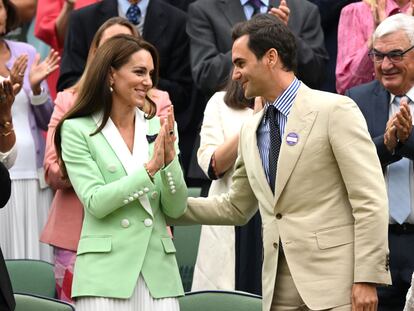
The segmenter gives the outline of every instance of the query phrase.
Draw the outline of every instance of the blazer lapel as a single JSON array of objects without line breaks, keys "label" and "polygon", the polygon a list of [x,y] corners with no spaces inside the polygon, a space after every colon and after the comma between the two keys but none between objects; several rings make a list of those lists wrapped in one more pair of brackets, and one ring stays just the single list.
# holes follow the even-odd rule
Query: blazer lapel
[{"label": "blazer lapel", "polygon": [[167,24],[168,20],[165,17],[166,12],[160,7],[159,0],[151,0],[148,5],[147,12],[145,19],[143,30],[143,34],[142,35],[144,39],[152,43],[153,45],[158,46],[158,42],[163,39],[163,33],[165,29],[168,25]]},{"label": "blazer lapel", "polygon": [[384,89],[378,82],[373,93],[372,105],[370,105],[371,110],[370,117],[369,121],[371,124],[370,128],[372,128],[373,136],[377,136],[383,134],[385,131],[386,125],[389,119],[390,97],[389,92]]},{"label": "blazer lapel", "polygon": [[263,118],[264,112],[264,108],[253,116],[253,120],[251,124],[251,130],[245,131],[252,136],[245,138],[248,143],[252,142],[252,146],[248,149],[253,152],[252,159],[254,159],[248,164],[252,164],[255,168],[251,171],[256,175],[256,178],[259,184],[261,189],[262,189],[268,205],[272,207],[273,201],[273,194],[266,177],[262,162],[259,151],[257,141],[257,130]]},{"label": "blazer lapel", "polygon": [[[278,200],[296,164],[306,142],[317,115],[317,111],[312,111],[311,106],[306,95],[309,89],[308,87],[303,84],[298,91],[297,95],[288,118],[282,141],[277,168],[275,192],[274,202],[273,206],[276,206]],[[291,133],[298,135],[298,140],[296,144],[292,145],[288,145],[285,138]]]},{"label": "blazer lapel", "polygon": [[239,22],[247,20],[242,6],[238,0],[220,0],[218,3],[220,11],[223,12],[224,15],[228,21],[230,25],[231,26],[232,26]]},{"label": "blazer lapel", "polygon": [[[128,176],[135,171],[148,160],[148,145],[146,137],[147,131],[147,122],[143,121],[143,113],[137,109],[135,119],[135,127],[134,140],[133,153],[130,152],[120,133],[111,119],[109,118],[101,132],[107,142],[111,147],[124,168]],[[147,196],[140,196],[139,200],[144,209],[153,217],[152,209],[149,200]],[[101,124],[102,114],[94,114],[93,119],[97,125]]]}]

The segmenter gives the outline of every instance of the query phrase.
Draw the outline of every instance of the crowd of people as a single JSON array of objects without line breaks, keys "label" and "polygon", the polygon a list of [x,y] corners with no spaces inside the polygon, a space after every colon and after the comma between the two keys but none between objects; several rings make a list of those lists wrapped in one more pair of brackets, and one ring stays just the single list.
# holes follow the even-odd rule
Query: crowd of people
[{"label": "crowd of people", "polygon": [[[14,298],[3,259],[41,259],[54,264],[57,298],[74,304],[77,310],[158,311],[179,310],[178,297],[184,295],[170,226],[203,224],[191,290],[239,290],[261,295],[265,311],[314,310],[347,311],[414,311],[414,141],[413,126],[414,104],[414,0],[405,0],[241,0],[0,0],[0,184],[0,269],[0,310],[14,310]],[[16,29],[41,41],[49,46],[47,53],[16,39]],[[202,198],[187,198],[187,186],[202,186]]]}]

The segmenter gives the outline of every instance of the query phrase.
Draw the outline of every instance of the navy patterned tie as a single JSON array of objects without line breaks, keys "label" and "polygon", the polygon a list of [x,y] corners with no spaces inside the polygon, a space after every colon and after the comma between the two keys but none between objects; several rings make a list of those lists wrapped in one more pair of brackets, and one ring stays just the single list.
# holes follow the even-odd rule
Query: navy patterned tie
[{"label": "navy patterned tie", "polygon": [[127,18],[132,24],[137,25],[138,25],[141,19],[141,11],[137,4],[131,4],[126,13],[126,16]]},{"label": "navy patterned tie", "polygon": [[277,111],[276,106],[270,105],[267,109],[267,115],[269,122],[269,134],[270,138],[269,159],[269,184],[271,188],[273,193],[275,189],[275,181],[276,177],[277,165],[281,144],[281,137],[279,125],[277,121],[277,116],[276,118]]},{"label": "navy patterned tie", "polygon": [[253,9],[253,13],[252,17],[253,16],[257,14],[260,13],[261,3],[261,1],[259,0],[249,0],[249,3]]},{"label": "navy patterned tie", "polygon": [[[388,166],[388,187],[389,209],[390,215],[397,223],[402,224],[407,218],[411,212],[410,178],[410,159],[404,157],[398,161],[393,163]],[[399,107],[400,103],[401,97],[397,96],[394,99],[393,104]]]}]

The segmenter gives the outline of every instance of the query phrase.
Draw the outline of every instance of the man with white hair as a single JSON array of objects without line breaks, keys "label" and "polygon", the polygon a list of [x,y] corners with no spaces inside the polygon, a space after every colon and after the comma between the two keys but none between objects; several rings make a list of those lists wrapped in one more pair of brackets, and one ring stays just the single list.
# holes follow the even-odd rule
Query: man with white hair
[{"label": "man with white hair", "polygon": [[374,63],[376,80],[351,89],[345,93],[357,103],[366,119],[369,131],[377,149],[377,153],[381,163],[388,189],[389,205],[389,228],[390,268],[393,286],[378,288],[379,304],[378,310],[403,310],[406,295],[414,268],[414,258],[413,254],[414,240],[414,176],[413,169],[414,149],[414,139],[412,119],[414,107],[414,17],[403,14],[397,14],[386,19],[378,26],[373,35],[373,48],[369,54]]}]

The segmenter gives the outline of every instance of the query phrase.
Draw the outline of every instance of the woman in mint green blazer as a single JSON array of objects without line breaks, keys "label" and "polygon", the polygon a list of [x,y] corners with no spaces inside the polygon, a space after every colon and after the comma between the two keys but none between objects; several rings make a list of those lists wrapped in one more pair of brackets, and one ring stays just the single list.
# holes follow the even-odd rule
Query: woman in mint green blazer
[{"label": "woman in mint green blazer", "polygon": [[187,190],[177,155],[177,141],[175,136],[173,111],[171,107],[166,118],[160,121],[155,115],[156,106],[146,95],[150,88],[156,84],[158,76],[158,56],[154,47],[148,43],[128,35],[119,35],[110,39],[99,48],[86,73],[85,81],[79,92],[75,105],[58,124],[55,135],[55,147],[73,186],[85,209],[85,214],[74,271],[72,294],[78,311],[133,310],[152,311],[179,310],[177,296],[184,295],[175,255],[175,248],[166,228],[165,215],[176,218],[182,215],[186,207]]}]

